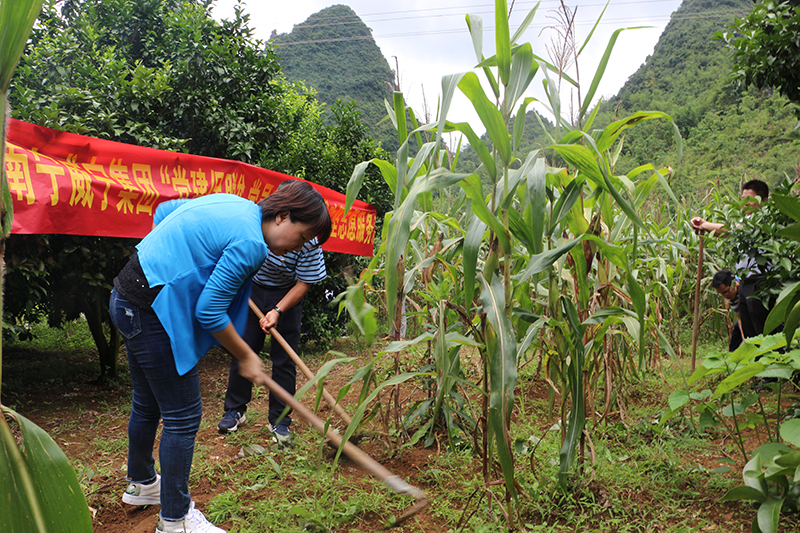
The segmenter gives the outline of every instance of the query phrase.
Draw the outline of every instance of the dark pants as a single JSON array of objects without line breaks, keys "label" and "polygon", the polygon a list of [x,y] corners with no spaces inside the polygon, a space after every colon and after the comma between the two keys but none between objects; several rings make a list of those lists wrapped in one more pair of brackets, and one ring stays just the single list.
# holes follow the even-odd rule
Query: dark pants
[{"label": "dark pants", "polygon": [[735,351],[741,344],[743,340],[739,327],[739,323],[738,321],[734,323],[732,328],[731,333],[729,344],[729,352]]},{"label": "dark pants", "polygon": [[760,286],[761,276],[757,275],[752,275],[744,279],[739,286],[739,309],[744,337],[749,338],[757,336],[763,333],[764,326],[769,312],[758,296],[754,296],[757,292]]},{"label": "dark pants", "polygon": [[[296,385],[296,367],[289,355],[276,339],[272,338],[270,348],[270,356],[272,363],[272,379],[280,386],[294,396]],[[242,413],[246,412],[247,404],[252,400],[252,383],[241,376],[238,371],[239,366],[237,361],[233,359],[229,374],[229,381],[224,404],[225,411],[234,409]],[[294,350],[298,351],[301,331],[302,301],[281,314],[276,328],[278,332]],[[254,303],[265,313],[272,309],[286,294],[290,289],[270,289],[253,282],[251,296]],[[256,353],[260,353],[265,344],[265,333],[260,329],[258,317],[252,311],[249,315],[243,339]],[[275,426],[286,404],[270,391],[269,400],[269,422]],[[291,422],[291,416],[286,416],[279,423],[288,426]]]}]

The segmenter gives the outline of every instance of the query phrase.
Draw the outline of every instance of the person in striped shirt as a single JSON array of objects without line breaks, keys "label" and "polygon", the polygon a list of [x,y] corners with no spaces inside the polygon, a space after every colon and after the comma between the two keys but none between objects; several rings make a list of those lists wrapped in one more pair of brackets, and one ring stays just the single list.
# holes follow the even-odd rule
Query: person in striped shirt
[{"label": "person in striped shirt", "polygon": [[[264,346],[266,334],[273,326],[297,353],[301,334],[302,300],[312,285],[325,279],[327,275],[324,259],[318,240],[315,236],[307,241],[299,251],[270,250],[253,280],[251,291],[251,299],[265,315],[260,324],[255,314],[250,312],[243,339],[256,353],[260,353]],[[229,380],[224,403],[225,414],[218,425],[219,432],[223,434],[237,430],[239,425],[245,422],[247,405],[252,399],[252,383],[239,374],[237,361],[233,359],[230,367]],[[273,338],[270,344],[270,354],[273,380],[293,395],[296,388],[296,366],[285,349]],[[270,392],[268,417],[274,440],[279,443],[287,443],[291,437],[290,427],[291,416],[280,417],[287,404]],[[292,180],[281,183],[278,190],[285,186]]]},{"label": "person in striped shirt", "polygon": [[736,276],[729,270],[724,269],[717,272],[712,279],[712,287],[726,300],[732,311],[736,312],[737,320],[732,329],[729,344],[729,351],[732,352],[739,346],[745,337],[742,324],[742,318],[740,310],[739,291],[740,278]]}]

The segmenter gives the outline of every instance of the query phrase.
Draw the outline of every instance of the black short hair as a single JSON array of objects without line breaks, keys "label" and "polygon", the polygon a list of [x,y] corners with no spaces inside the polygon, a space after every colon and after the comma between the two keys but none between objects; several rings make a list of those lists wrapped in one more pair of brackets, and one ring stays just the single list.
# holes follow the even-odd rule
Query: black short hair
[{"label": "black short hair", "polygon": [[751,190],[755,192],[762,200],[766,200],[769,196],[769,186],[764,181],[756,179],[752,179],[745,183],[742,187],[742,191],[747,190]]},{"label": "black short hair", "polygon": [[716,289],[723,285],[730,287],[732,285],[734,278],[733,272],[727,269],[723,269],[717,272],[716,272],[712,279],[711,286]]},{"label": "black short hair", "polygon": [[288,212],[292,222],[310,223],[312,233],[317,237],[320,245],[324,244],[330,236],[332,229],[332,224],[327,207],[321,194],[307,182],[298,180],[286,180],[280,184],[274,192],[259,202],[262,212],[262,221],[274,220],[277,215],[282,212]]}]

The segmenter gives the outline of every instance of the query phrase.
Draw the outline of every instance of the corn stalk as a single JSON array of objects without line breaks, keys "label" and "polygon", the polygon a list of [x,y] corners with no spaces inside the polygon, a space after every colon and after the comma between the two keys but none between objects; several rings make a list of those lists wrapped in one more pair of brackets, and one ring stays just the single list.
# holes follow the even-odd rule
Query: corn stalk
[{"label": "corn stalk", "polygon": [[[36,425],[8,408],[0,405],[0,494],[5,495],[0,501],[0,514],[3,518],[3,528],[8,531],[57,532],[92,532],[90,512],[75,473],[67,458],[50,437]],[[24,49],[28,36],[41,9],[42,0],[3,0],[0,4],[0,124],[8,124],[7,94],[13,72]],[[0,196],[2,202],[0,210],[0,284],[4,268],[3,257],[6,239],[10,233],[13,219],[12,198],[7,184],[4,159],[1,163]],[[19,438],[13,434],[7,418],[15,421],[19,431]],[[3,144],[0,158],[4,158],[6,129],[3,127]],[[2,340],[0,336],[0,379],[2,364]],[[2,290],[0,290],[0,321],[2,318]]]}]

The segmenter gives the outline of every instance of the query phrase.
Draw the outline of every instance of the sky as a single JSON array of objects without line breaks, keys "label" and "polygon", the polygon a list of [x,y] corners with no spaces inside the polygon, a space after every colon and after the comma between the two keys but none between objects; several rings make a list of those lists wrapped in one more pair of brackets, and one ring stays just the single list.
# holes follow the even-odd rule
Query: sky
[{"label": "sky", "polygon": [[[376,42],[391,68],[399,71],[401,88],[409,105],[421,115],[426,108],[434,113],[441,94],[441,78],[446,75],[473,70],[478,61],[465,21],[466,13],[483,17],[484,31],[484,57],[494,55],[494,4],[492,0],[259,0],[248,0],[243,3],[244,11],[250,14],[250,27],[255,29],[257,39],[267,40],[273,31],[287,33],[314,13],[337,3],[348,5],[372,31]],[[680,0],[610,0],[601,21],[578,60],[579,74],[585,92],[614,31],[620,28],[647,27],[621,31],[597,94],[606,98],[615,95],[628,78],[641,66],[652,52],[671,15],[680,5]],[[557,35],[553,28],[557,23],[555,9],[560,6],[560,0],[543,0],[531,25],[519,42],[530,42],[536,55],[549,59],[548,49]],[[603,0],[565,0],[568,7],[577,9],[575,18],[578,47],[582,45],[606,5]],[[458,93],[448,114],[448,121],[468,121],[480,135],[483,129],[468,100]],[[512,35],[537,2],[521,0],[506,0],[511,9],[510,28]],[[218,19],[232,18],[237,0],[217,0],[211,15]],[[542,76],[538,74],[525,95],[543,99]],[[569,109],[569,99],[576,97],[565,90],[562,94],[562,108]]]}]

